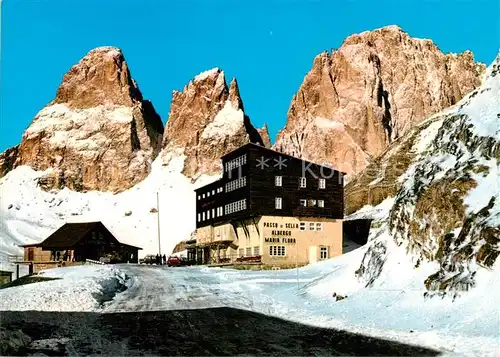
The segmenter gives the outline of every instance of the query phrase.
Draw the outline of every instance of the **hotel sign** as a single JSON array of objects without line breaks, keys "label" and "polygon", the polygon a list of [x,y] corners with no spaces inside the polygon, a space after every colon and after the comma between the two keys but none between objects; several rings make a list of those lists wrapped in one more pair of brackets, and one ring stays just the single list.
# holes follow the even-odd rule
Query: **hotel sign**
[{"label": "hotel sign", "polygon": [[264,240],[265,243],[284,243],[295,244],[296,242],[296,238],[288,237],[265,237]]},{"label": "hotel sign", "polygon": [[264,228],[278,228],[293,229],[297,229],[299,228],[299,224],[297,223],[290,223],[280,224],[273,222],[264,222],[263,224]]},{"label": "hotel sign", "polygon": [[290,223],[280,224],[273,222],[264,222],[263,224],[264,228],[280,228],[271,230],[270,235],[273,237],[264,237],[264,243],[275,243],[296,244],[296,238],[292,237],[292,230],[300,228],[297,223]]}]

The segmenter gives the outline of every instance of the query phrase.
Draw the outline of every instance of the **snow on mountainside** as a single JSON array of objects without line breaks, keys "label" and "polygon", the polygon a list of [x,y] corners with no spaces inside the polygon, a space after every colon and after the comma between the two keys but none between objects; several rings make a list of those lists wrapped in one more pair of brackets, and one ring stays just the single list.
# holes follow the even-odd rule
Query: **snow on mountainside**
[{"label": "snow on mountainside", "polygon": [[160,151],[163,131],[163,124],[150,101],[144,100],[137,84],[132,78],[123,54],[117,47],[102,47],[92,50],[65,74],[54,99],[44,108],[40,110],[24,133],[20,144],[0,154],[0,178],[16,167],[25,165],[40,171],[51,169],[47,174],[39,179],[43,188],[47,190],[67,187],[80,192],[95,190],[117,192],[130,188],[150,174],[151,163]]},{"label": "snow on mountainside", "polygon": [[116,194],[94,191],[80,193],[68,189],[46,192],[37,186],[37,179],[48,171],[35,171],[26,166],[16,168],[0,180],[0,214],[0,252],[19,255],[23,252],[16,244],[40,242],[57,228],[66,222],[91,221],[101,221],[123,242],[141,247],[140,256],[158,252],[157,213],[156,192],[159,192],[160,204],[160,218],[161,252],[169,254],[178,242],[189,237],[190,233],[195,229],[195,197],[194,188],[215,180],[216,176],[201,176],[194,185],[181,173],[184,157],[175,157],[168,166],[163,166],[160,156],[153,162],[151,174],[143,181],[129,190]]},{"label": "snow on mountainside", "polygon": [[[358,196],[358,199],[348,198],[347,206],[359,206],[361,201],[373,200],[373,195],[362,190],[362,186],[372,186],[376,193],[375,204],[383,200],[393,200],[393,205],[384,220],[375,220],[371,227],[378,227],[371,234],[369,246],[356,275],[368,286],[375,286],[384,274],[393,268],[393,263],[402,264],[395,257],[393,245],[397,244],[397,250],[405,252],[404,257],[417,270],[432,266],[418,283],[426,286],[429,295],[438,294],[443,296],[448,293],[455,297],[478,285],[479,277],[500,273],[497,258],[500,252],[500,124],[500,91],[500,54],[488,69],[481,86],[468,95],[456,105],[430,118],[389,149],[375,167],[366,168],[380,175],[374,178],[364,172],[348,185],[346,196]],[[370,209],[366,207],[348,218],[370,217]],[[392,277],[398,276],[398,270],[394,270]]]}]

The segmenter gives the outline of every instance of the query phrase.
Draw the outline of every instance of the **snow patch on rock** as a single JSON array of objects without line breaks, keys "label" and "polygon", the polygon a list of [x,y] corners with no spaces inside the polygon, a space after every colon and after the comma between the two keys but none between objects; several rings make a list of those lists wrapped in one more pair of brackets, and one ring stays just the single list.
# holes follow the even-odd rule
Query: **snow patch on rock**
[{"label": "snow patch on rock", "polygon": [[341,131],[345,131],[345,124],[341,122],[337,121],[330,120],[326,118],[322,117],[316,117],[314,122],[317,128],[330,129]]},{"label": "snow patch on rock", "polygon": [[200,81],[205,79],[221,71],[220,70],[218,67],[216,67],[200,73],[194,77],[194,81]]},{"label": "snow patch on rock", "polygon": [[230,137],[236,135],[244,126],[244,114],[242,110],[237,108],[234,108],[229,100],[225,102],[224,106],[217,114],[212,122],[207,125],[201,135],[202,138],[211,138]]}]

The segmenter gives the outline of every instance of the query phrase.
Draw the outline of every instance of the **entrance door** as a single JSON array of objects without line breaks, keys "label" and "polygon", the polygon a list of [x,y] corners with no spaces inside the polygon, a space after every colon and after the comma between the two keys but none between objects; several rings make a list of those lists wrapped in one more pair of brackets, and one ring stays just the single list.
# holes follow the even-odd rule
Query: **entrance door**
[{"label": "entrance door", "polygon": [[33,261],[34,259],[34,248],[28,248],[28,261]]},{"label": "entrance door", "polygon": [[316,263],[317,261],[317,246],[310,246],[309,249],[309,264]]},{"label": "entrance door", "polygon": [[203,250],[203,264],[209,264],[210,262],[210,247],[205,247]]}]

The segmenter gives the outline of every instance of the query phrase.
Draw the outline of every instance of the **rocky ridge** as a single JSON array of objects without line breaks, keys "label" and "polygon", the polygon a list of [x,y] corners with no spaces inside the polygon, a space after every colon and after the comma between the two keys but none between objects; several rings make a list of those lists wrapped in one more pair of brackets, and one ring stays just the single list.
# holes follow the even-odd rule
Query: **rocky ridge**
[{"label": "rocky ridge", "polygon": [[236,79],[232,79],[228,88],[224,72],[217,67],[198,75],[185,86],[181,92],[174,91],[168,120],[163,141],[163,163],[167,166],[171,159],[178,156],[184,156],[184,163],[183,174],[194,179],[202,173],[209,174],[217,174],[221,171],[220,162],[220,157],[242,145],[251,142],[257,143],[269,147],[271,143],[266,125],[261,129],[254,128],[245,112]]},{"label": "rocky ridge", "polygon": [[339,49],[321,53],[314,60],[313,65],[291,103],[285,128],[278,133],[275,146],[278,150],[316,162],[332,164],[348,174],[359,173],[375,158],[382,154],[391,143],[409,131],[416,124],[440,110],[456,103],[466,94],[478,86],[485,66],[475,62],[470,50],[460,54],[443,54],[432,41],[411,37],[396,25],[383,28],[349,36]]},{"label": "rocky ridge", "polygon": [[39,180],[41,187],[47,190],[66,187],[78,191],[96,190],[117,192],[130,188],[147,176],[150,171],[150,164],[160,151],[163,131],[163,125],[151,102],[144,100],[138,86],[131,76],[129,69],[121,50],[114,47],[100,47],[91,51],[65,74],[57,92],[55,99],[39,112],[24,133],[20,145],[10,149],[0,155],[0,176],[18,166],[27,165],[37,170],[48,170],[47,175]]},{"label": "rocky ridge", "polygon": [[[388,149],[376,164],[370,166],[346,186],[346,195],[357,198],[347,198],[347,206],[353,211],[367,203],[375,205],[394,196],[394,202],[389,214],[387,228],[397,244],[405,248],[417,268],[423,262],[432,261],[438,263],[438,270],[426,278],[425,285],[430,295],[450,293],[455,296],[475,286],[475,274],[480,269],[490,269],[495,264],[500,253],[500,187],[497,182],[500,175],[500,127],[497,122],[500,115],[500,54],[487,71],[482,85],[470,93],[456,105],[428,119]],[[358,272],[359,276],[370,284],[379,276],[388,257],[387,242],[374,237]],[[371,186],[376,195],[368,196],[362,186]],[[372,175],[379,170],[379,176]]]}]

